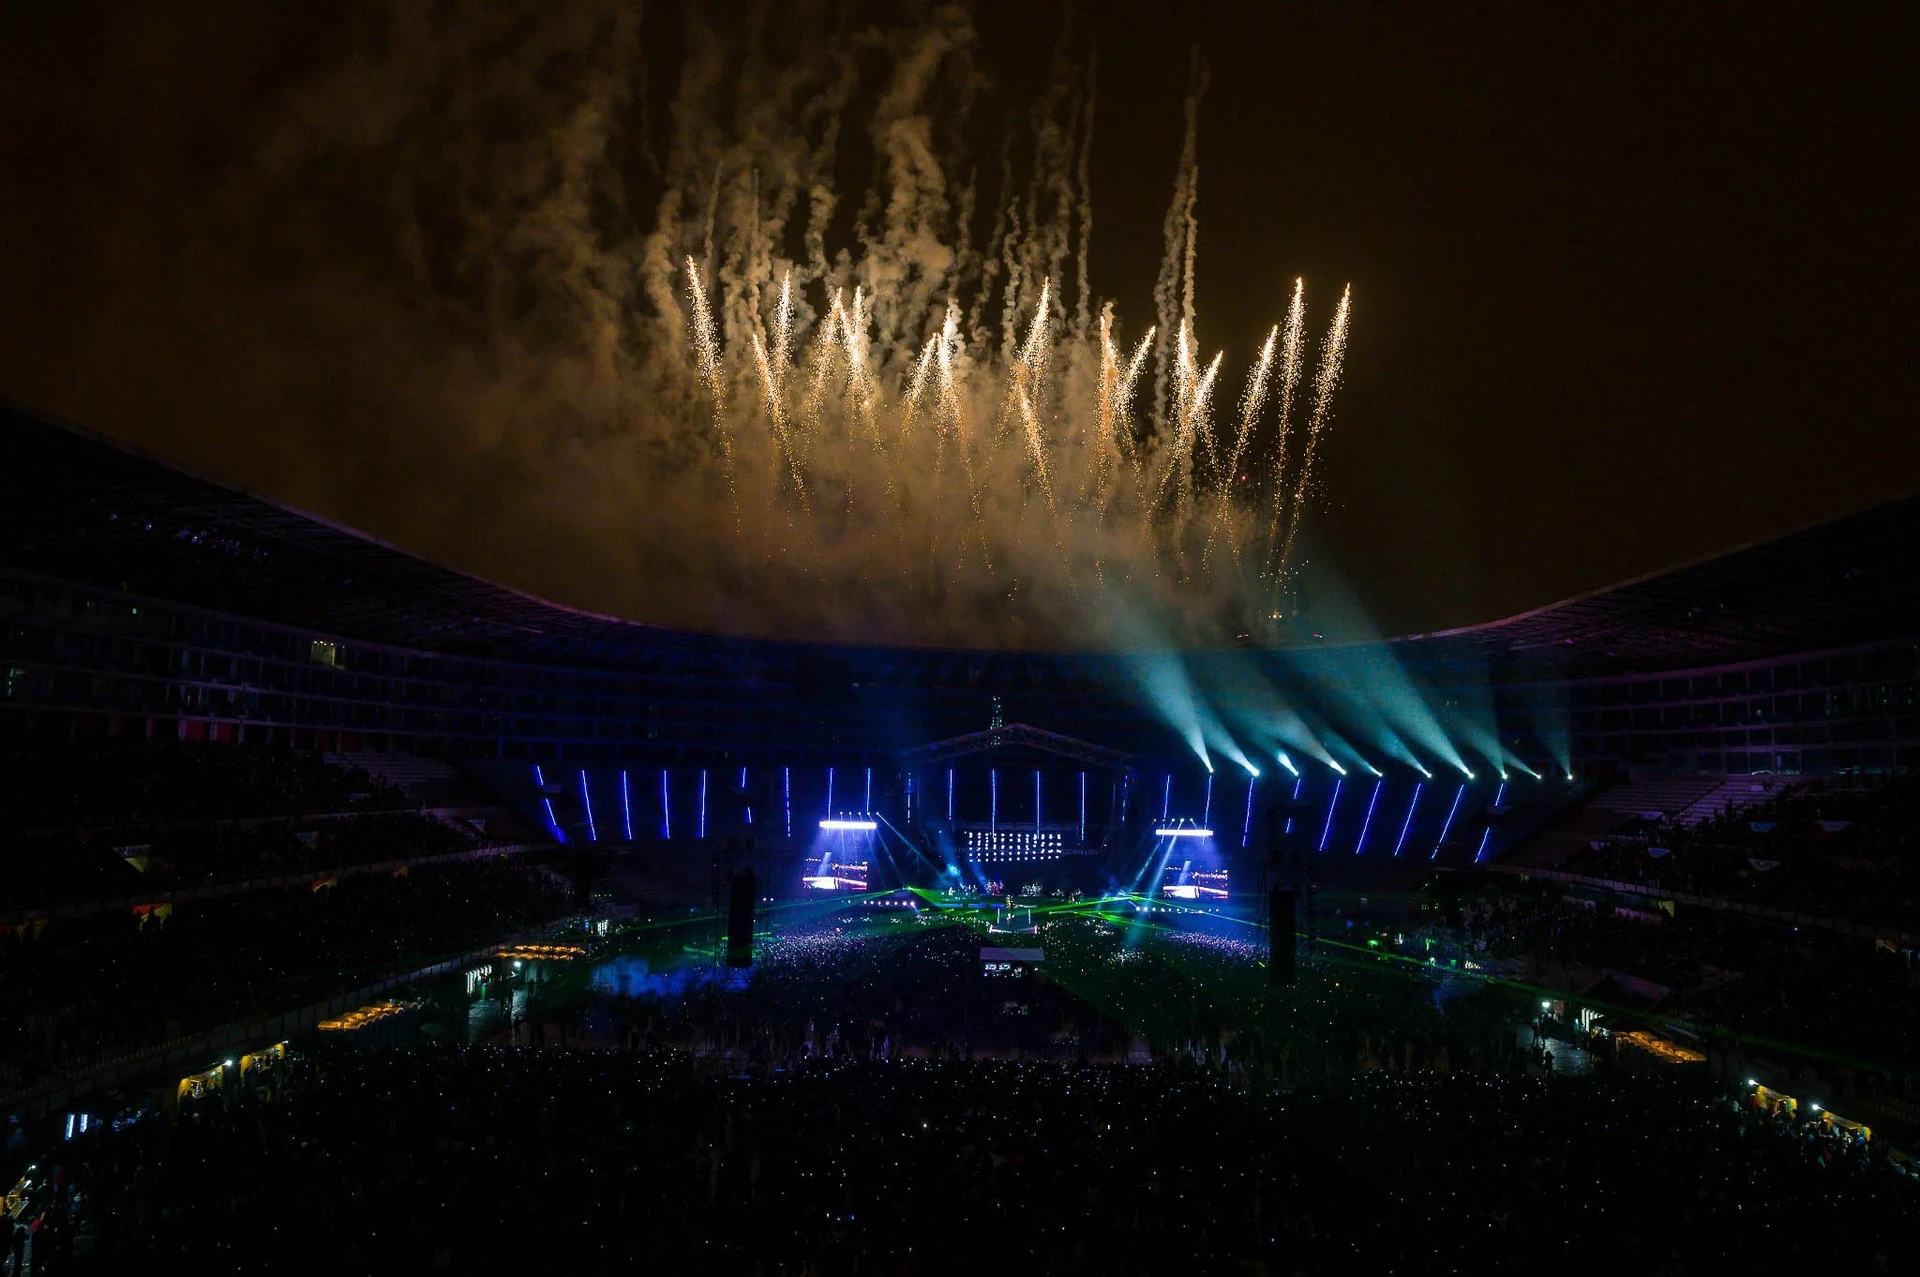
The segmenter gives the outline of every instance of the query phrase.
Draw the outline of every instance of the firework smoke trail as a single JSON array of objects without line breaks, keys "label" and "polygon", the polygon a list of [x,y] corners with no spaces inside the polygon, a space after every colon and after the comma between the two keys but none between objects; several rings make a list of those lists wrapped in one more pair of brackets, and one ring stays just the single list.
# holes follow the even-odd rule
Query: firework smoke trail
[{"label": "firework smoke trail", "polygon": [[1287,537],[1282,549],[1276,578],[1283,576],[1291,558],[1308,495],[1317,443],[1329,419],[1331,403],[1341,372],[1349,328],[1351,284],[1344,291],[1322,350],[1321,366],[1314,382],[1314,395],[1298,485],[1295,493]]},{"label": "firework smoke trail", "polygon": [[720,445],[722,476],[728,490],[736,535],[742,531],[742,513],[734,465],[731,436],[727,422],[723,375],[714,317],[694,259],[690,256],[686,259],[688,286],[692,304],[697,367],[711,398],[714,433]]},{"label": "firework smoke trail", "polygon": [[[902,401],[900,432],[903,441],[910,433],[929,378],[940,337],[936,333],[925,345]],[[887,491],[890,495],[894,489],[894,474],[891,466],[887,471]],[[939,455],[936,436],[935,467],[939,467]],[[904,517],[909,513],[903,509],[900,514]]]},{"label": "firework smoke trail", "polygon": [[1240,463],[1244,455],[1246,445],[1264,405],[1268,392],[1269,374],[1280,329],[1276,325],[1269,333],[1240,404],[1240,419],[1227,467],[1226,479],[1230,484],[1238,481]]},{"label": "firework smoke trail", "polygon": [[[1044,390],[1046,365],[1049,352],[1049,320],[1051,296],[1051,280],[1045,278],[1032,325],[1018,355],[1012,387],[1017,414],[1026,431],[1033,466],[1047,504],[1049,537],[1056,557],[1062,564],[1069,564],[1068,552],[1060,536],[1060,522],[1037,408]],[[1074,597],[1080,596],[1079,582],[1069,567],[1065,581]]]},{"label": "firework smoke trail", "polygon": [[1091,486],[1096,494],[1104,495],[1108,476],[1118,460],[1118,438],[1115,417],[1115,401],[1121,375],[1118,352],[1112,341],[1113,311],[1112,302],[1102,305],[1098,323],[1100,369],[1097,386],[1095,455]]},{"label": "firework smoke trail", "polygon": [[1133,452],[1137,462],[1138,452],[1133,448],[1129,430],[1132,399],[1156,334],[1156,329],[1150,327],[1137,345],[1114,395],[1114,408],[1118,438],[1127,443],[1127,450]]},{"label": "firework smoke trail", "polygon": [[938,352],[940,431],[951,436],[957,445],[964,437],[963,410],[954,374],[954,362],[959,340],[959,308],[951,299],[947,307],[938,341]]},{"label": "firework smoke trail", "polygon": [[[791,289],[792,273],[790,268],[783,272],[779,306],[776,316],[773,349],[773,366],[779,380],[772,388],[779,394],[784,397],[786,372],[791,362],[792,310]],[[782,424],[784,429],[784,401],[782,407]]]},{"label": "firework smoke trail", "polygon": [[[1055,77],[1076,87],[1029,114],[1034,146],[1006,145],[1000,179],[970,171],[930,86],[977,77],[962,55],[933,53],[896,70],[875,135],[889,157],[858,204],[849,246],[835,246],[834,139],[866,76],[845,58],[780,83],[753,80],[751,125],[726,124],[713,96],[741,70],[717,53],[686,79],[656,235],[648,239],[642,321],[656,324],[642,371],[693,411],[673,414],[677,439],[649,438],[652,420],[637,425],[643,443],[696,473],[728,460],[737,510],[774,520],[708,552],[731,597],[768,615],[823,614],[827,630],[892,617],[937,642],[947,626],[1087,625],[1090,613],[1045,602],[1127,580],[1130,606],[1165,606],[1193,619],[1196,638],[1237,611],[1254,575],[1250,546],[1291,546],[1289,442],[1268,454],[1265,414],[1278,403],[1284,434],[1302,381],[1303,287],[1296,281],[1287,320],[1265,338],[1228,421],[1222,355],[1201,364],[1197,336],[1197,119],[1206,68],[1196,59],[1155,304],[1165,318],[1122,348],[1120,314],[1089,289],[1091,82],[1066,66]],[[845,586],[847,609],[818,598],[781,599],[773,584],[795,568],[824,587]],[[913,48],[963,50],[972,39],[964,20],[941,9],[943,27]],[[1308,436],[1325,433],[1336,375],[1317,380]],[[704,440],[706,397],[712,396],[719,448]],[[996,228],[977,243],[971,222],[976,207]],[[1145,373],[1153,355],[1155,396],[1148,404]],[[744,544],[761,531],[772,554]],[[1224,537],[1233,560],[1211,553]]]},{"label": "firework smoke trail", "polygon": [[784,273],[774,332],[774,344],[770,355],[758,332],[751,335],[753,354],[762,389],[762,401],[776,445],[786,462],[798,500],[804,510],[808,501],[799,458],[792,435],[785,397],[787,374],[790,362],[791,324],[791,270]]},{"label": "firework smoke trail", "polygon": [[1016,361],[1012,387],[1015,410],[1026,432],[1033,465],[1051,514],[1058,515],[1036,408],[1041,392],[1048,346],[1048,323],[1051,280],[1044,280],[1034,320]]},{"label": "firework smoke trail", "polygon": [[[1240,466],[1249,438],[1267,399],[1270,370],[1280,332],[1276,325],[1269,333],[1240,404],[1239,422],[1223,478],[1227,495],[1231,494],[1240,479]],[[1226,524],[1229,505],[1224,501],[1218,505],[1202,556],[1203,567],[1208,560],[1214,540]],[[1237,561],[1240,547],[1228,530],[1229,549]]]},{"label": "firework smoke trail", "polygon": [[902,436],[910,432],[929,378],[935,356],[940,343],[940,335],[929,338],[923,349],[903,399],[901,431]]},{"label": "firework smoke trail", "polygon": [[1277,591],[1279,576],[1274,558],[1276,551],[1280,525],[1285,509],[1286,458],[1293,401],[1302,375],[1304,335],[1304,280],[1297,277],[1283,328],[1280,387],[1277,433],[1272,462],[1273,506],[1266,542],[1266,570],[1273,576]]},{"label": "firework smoke trail", "polygon": [[826,390],[833,365],[835,348],[846,324],[842,290],[835,289],[826,320],[819,326],[809,383],[801,417],[806,443],[817,439],[821,433],[822,412]]},{"label": "firework smoke trail", "polygon": [[693,314],[696,367],[711,397],[715,432],[719,437],[724,452],[729,448],[725,420],[724,391],[719,347],[712,312],[693,257],[687,257],[686,263]]},{"label": "firework smoke trail", "polygon": [[853,420],[866,423],[873,442],[877,445],[881,442],[875,413],[877,390],[868,363],[869,340],[868,331],[870,314],[863,286],[856,286],[851,310],[840,310],[841,344],[848,361],[846,392]]},{"label": "firework smoke trail", "polygon": [[1084,340],[1088,329],[1092,299],[1089,277],[1089,263],[1093,218],[1090,167],[1095,114],[1097,105],[1097,49],[1090,55],[1087,67],[1085,117],[1077,168],[1079,234],[1076,261],[1077,305],[1075,320],[1075,335]]},{"label": "firework smoke trail", "polygon": [[1156,333],[1151,327],[1141,339],[1130,358],[1123,366],[1118,348],[1112,340],[1112,302],[1103,303],[1099,324],[1099,347],[1100,369],[1096,405],[1096,445],[1090,490],[1103,517],[1112,500],[1112,487],[1122,462],[1135,453],[1131,446],[1131,407],[1134,391]]},{"label": "firework smoke trail", "polygon": [[1189,237],[1195,225],[1194,212],[1198,178],[1197,144],[1199,112],[1207,86],[1207,68],[1197,47],[1190,51],[1189,87],[1184,106],[1185,126],[1173,193],[1163,226],[1165,250],[1153,293],[1156,310],[1156,329],[1163,335],[1154,349],[1156,366],[1152,412],[1157,424],[1166,419],[1168,384],[1168,335],[1192,320],[1193,295],[1192,268],[1195,255]]},{"label": "firework smoke trail", "polygon": [[765,346],[758,333],[751,336],[753,352],[763,389],[762,396],[776,444],[787,463],[797,498],[805,511],[807,503],[807,495],[799,460],[794,450],[781,390],[781,376],[770,364]]},{"label": "firework smoke trail", "polygon": [[1177,327],[1174,344],[1173,379],[1173,412],[1175,427],[1173,436],[1165,451],[1166,459],[1156,484],[1154,494],[1145,511],[1145,518],[1150,522],[1170,483],[1174,483],[1183,463],[1183,452],[1189,441],[1186,427],[1191,419],[1186,407],[1190,394],[1190,388],[1197,380],[1192,365],[1188,328],[1183,322]]},{"label": "firework smoke trail", "polygon": [[[959,345],[959,311],[956,303],[949,299],[939,341],[938,360],[940,421],[937,427],[936,447],[941,435],[950,435],[961,461],[969,512],[966,518],[978,541],[983,568],[991,574],[993,557],[985,526],[982,490],[975,477],[970,438],[966,429],[963,404],[955,375],[955,360]],[[960,560],[956,554],[953,568],[958,569]],[[942,454],[936,451],[936,468]]]},{"label": "firework smoke trail", "polygon": [[[1189,452],[1193,452],[1193,441],[1198,438],[1206,443],[1210,454],[1214,451],[1212,423],[1211,398],[1225,352],[1217,352],[1195,386],[1191,411],[1193,424],[1189,431]],[[1194,486],[1193,477],[1189,471],[1186,495],[1188,507],[1183,514],[1183,527],[1190,515]],[[1212,462],[1217,470],[1217,459]]]},{"label": "firework smoke trail", "polygon": [[1192,416],[1189,407],[1193,389],[1198,380],[1192,357],[1188,325],[1183,322],[1178,326],[1174,344],[1173,411],[1175,428],[1172,440],[1166,450],[1166,462],[1160,473],[1153,498],[1144,513],[1150,523],[1171,482],[1180,493],[1190,482],[1190,470],[1185,461],[1191,445]]}]

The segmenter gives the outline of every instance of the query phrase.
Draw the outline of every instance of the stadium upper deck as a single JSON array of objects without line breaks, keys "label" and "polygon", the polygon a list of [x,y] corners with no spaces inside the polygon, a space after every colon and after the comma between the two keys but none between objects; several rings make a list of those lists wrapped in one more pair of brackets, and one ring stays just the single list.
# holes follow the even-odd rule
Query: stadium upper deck
[{"label": "stadium upper deck", "polygon": [[[594,719],[560,736],[697,745],[720,737],[681,731],[686,716],[661,709],[663,701],[725,707],[736,745],[742,730],[787,731],[816,747],[883,743],[838,712],[879,695],[893,695],[886,749],[979,727],[988,698],[1004,697],[1006,714],[1134,749],[1151,733],[1101,669],[1105,655],[833,646],[679,632],[567,608],[423,560],[366,535],[182,471],[102,437],[11,406],[0,407],[0,442],[11,462],[0,473],[0,562],[14,618],[4,699],[21,708],[217,716],[237,690],[257,723],[318,722],[312,704],[336,693],[279,685],[267,672],[209,679],[204,652],[232,648],[261,659],[316,663],[315,642],[336,644],[324,662],[391,684],[351,689],[357,699],[410,706],[330,726],[411,737],[547,738],[529,718]],[[1893,720],[1914,701],[1912,648],[1902,641],[1920,633],[1920,501],[1917,496],[1490,624],[1388,641],[1396,663],[1429,687],[1495,685],[1504,736],[1541,735],[1541,697],[1565,710],[1572,757],[1673,762],[1672,740],[1634,744],[1631,733],[1687,727],[1688,764],[1712,768],[1775,739],[1722,741],[1728,723],[1794,721],[1802,707],[1779,713],[1780,678],[1728,680],[1729,672],[1792,657],[1797,671],[1786,690],[1869,688],[1821,717],[1863,712],[1889,718],[1868,740],[1920,739]],[[82,594],[88,607],[121,611],[120,631],[201,650],[199,661],[177,651],[149,673],[172,680],[172,692],[96,696],[112,662],[21,628],[28,616],[58,631]],[[1698,714],[1605,713],[1606,706],[1696,704],[1707,699],[1741,708],[1714,714],[1714,740],[1702,738]],[[1806,655],[1864,647],[1882,652],[1842,670],[1837,661],[1806,677]],[[501,690],[494,698],[399,687],[395,679]],[[1238,652],[1231,659],[1271,664],[1277,682],[1287,677],[1278,654]],[[142,601],[171,619],[131,622]],[[1748,703],[1758,691],[1771,698],[1757,720]],[[537,707],[516,693],[545,693],[552,704]],[[104,611],[80,627],[101,632]]]}]

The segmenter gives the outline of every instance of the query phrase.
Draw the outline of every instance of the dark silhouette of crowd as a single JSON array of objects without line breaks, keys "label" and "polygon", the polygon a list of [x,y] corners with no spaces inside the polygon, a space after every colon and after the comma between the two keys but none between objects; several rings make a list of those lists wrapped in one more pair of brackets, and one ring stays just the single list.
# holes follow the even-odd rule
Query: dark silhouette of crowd
[{"label": "dark silhouette of crowd", "polygon": [[986,1267],[1062,1273],[1508,1271],[1599,1262],[1651,1272],[1777,1271],[1784,1264],[1853,1272],[1891,1271],[1911,1243],[1920,1189],[1902,1167],[1858,1140],[1758,1112],[1694,1079],[1634,1076],[1571,1080],[1515,1072],[1351,1074],[1284,1087],[1194,1063],[1142,1065],[821,1057],[750,1070],[677,1049],[578,1050],[481,1047],[324,1051],[182,1107],[177,1117],[102,1126],[60,1147],[39,1203],[48,1273],[141,1260],[205,1272],[292,1260],[337,1273],[447,1271],[591,1273],[674,1267],[745,1273],[971,1273]]}]

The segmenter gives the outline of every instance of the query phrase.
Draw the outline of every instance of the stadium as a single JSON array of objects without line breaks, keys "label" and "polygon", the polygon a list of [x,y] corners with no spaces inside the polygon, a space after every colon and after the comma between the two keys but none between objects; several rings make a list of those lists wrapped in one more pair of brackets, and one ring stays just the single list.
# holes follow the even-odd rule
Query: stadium
[{"label": "stadium", "polygon": [[[1062,960],[1069,917],[1127,936],[1148,930],[1267,981],[1311,977],[1319,955],[1448,955],[1448,983],[1500,972],[1583,1031],[1538,1039],[1584,1070],[1601,1049],[1680,1059],[1824,1094],[1861,1126],[1900,1127],[1917,1112],[1889,1080],[1825,1062],[1810,1087],[1800,1055],[1763,1046],[1711,1000],[1695,1010],[1633,960],[1634,932],[1727,927],[1746,944],[1817,931],[1821,997],[1891,1029],[1912,955],[1913,900],[1892,828],[1915,797],[1904,780],[1920,742],[1915,501],[1898,502],[1490,625],[1311,654],[1245,650],[1175,656],[1193,687],[1260,681],[1309,711],[1320,738],[1242,747],[1212,718],[1197,750],[1124,657],[730,641],[580,613],[422,561],[362,534],[188,474],[87,432],[9,408],[4,721],[14,865],[6,915],[15,960],[153,942],[143,931],[199,912],[217,944],[255,944],[263,921],[331,950],[300,908],[339,892],[375,919],[403,906],[380,896],[438,872],[398,954],[318,983],[284,952],[241,987],[143,1022],[128,1006],[16,1045],[6,1071],[15,1123],[97,1121],[84,1107],[181,1075],[189,1091],[240,1085],[226,1062],[319,1034],[375,1040],[422,1011],[352,1021],[400,991],[460,984],[461,1027],[498,1041],[507,964],[557,970],[593,955],[588,996],[666,1000],[739,982],[726,961],[830,963],[861,927],[929,926],[971,937],[986,982],[1048,979],[1049,997],[1089,997]],[[1202,1048],[1161,1010],[1084,1025],[1073,1049],[1163,1058]],[[552,974],[505,992],[505,1034],[544,1034],[569,985]],[[141,1003],[217,979],[182,952],[114,988]],[[14,1024],[39,1024],[58,985],[9,975]],[[1017,1058],[1059,1049],[989,1023],[976,1050]],[[1540,931],[1588,951],[1538,985]],[[951,1047],[953,1028],[933,1014],[898,1033]],[[1858,996],[1826,983],[1857,963]]]},{"label": "stadium", "polygon": [[1369,12],[1342,6],[871,0],[211,3],[177,13],[104,3],[22,12],[0,54],[0,539],[0,1277],[162,1271],[858,1274],[1899,1271],[1920,1225],[1920,454],[1911,420],[1906,34],[1804,13]]}]

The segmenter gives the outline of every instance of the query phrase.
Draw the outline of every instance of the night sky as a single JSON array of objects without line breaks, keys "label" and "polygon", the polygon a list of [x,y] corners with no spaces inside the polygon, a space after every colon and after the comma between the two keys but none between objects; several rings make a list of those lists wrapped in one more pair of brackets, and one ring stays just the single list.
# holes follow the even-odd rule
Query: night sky
[{"label": "night sky", "polygon": [[[1399,7],[1085,4],[1077,36],[1097,39],[1100,95],[1092,160],[1094,288],[1134,315],[1151,314],[1150,290],[1179,140],[1190,45],[1204,49],[1212,82],[1201,111],[1199,301],[1206,341],[1243,363],[1280,313],[1296,273],[1325,297],[1351,280],[1356,319],[1328,452],[1320,561],[1336,563],[1383,633],[1411,632],[1491,619],[1915,491],[1920,479],[1913,405],[1915,167],[1910,76],[1916,21],[1770,9],[1570,13],[1564,6],[1507,6],[1489,14]],[[540,485],[540,457],[475,448],[434,422],[461,372],[446,350],[488,346],[484,314],[506,284],[436,267],[468,225],[422,218],[398,238],[384,212],[460,166],[458,136],[428,165],[404,141],[434,96],[409,89],[409,77],[488,77],[507,59],[562,97],[582,72],[566,48],[591,45],[598,4],[526,5],[523,23],[475,34],[467,4],[436,6],[427,39],[455,51],[430,72],[394,55],[383,5],[318,5],[302,16],[240,4],[42,6],[11,15],[0,67],[0,393],[449,563],[564,601],[656,619],[646,582],[580,544],[580,527],[499,494]],[[991,166],[991,137],[1041,89],[1061,21],[1047,5],[977,6],[977,60],[993,82],[972,123]],[[638,28],[649,76],[634,110],[661,149],[682,35],[677,5],[651,5]],[[476,152],[527,124],[509,112],[464,123]],[[648,208],[641,144],[627,144],[633,207]],[[432,296],[384,282],[405,262],[434,284]],[[892,8],[858,5],[844,31],[877,26]],[[547,65],[527,53],[542,28],[562,29]],[[530,196],[496,181],[502,206]]]}]

